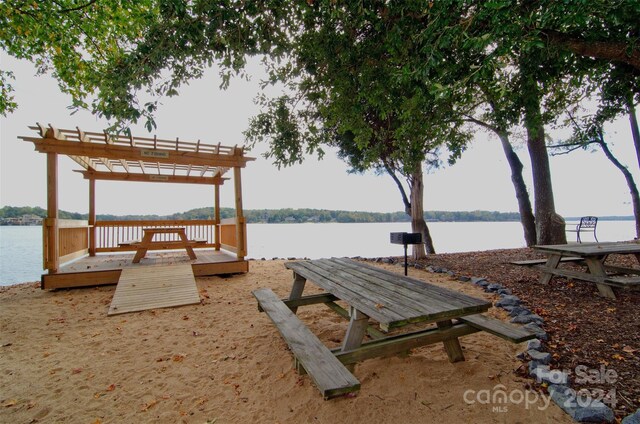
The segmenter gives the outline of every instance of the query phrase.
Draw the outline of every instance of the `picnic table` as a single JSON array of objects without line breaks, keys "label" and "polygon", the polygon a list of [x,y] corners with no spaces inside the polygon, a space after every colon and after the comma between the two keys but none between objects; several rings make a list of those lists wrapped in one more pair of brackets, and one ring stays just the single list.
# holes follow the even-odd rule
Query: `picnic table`
[{"label": "picnic table", "polygon": [[[403,354],[416,347],[442,342],[450,362],[463,361],[464,357],[458,338],[479,331],[485,331],[514,342],[521,342],[536,336],[526,330],[480,314],[492,307],[489,302],[352,260],[334,258],[327,259],[286,262],[285,267],[293,271],[294,280],[289,298],[281,300],[267,287],[252,292],[258,301],[259,309],[269,316],[291,349],[297,371],[308,374],[326,399],[358,390],[361,385],[352,373],[355,363],[371,358]],[[294,315],[300,306],[323,303],[349,320],[342,346],[331,351]],[[411,324],[434,324],[429,326],[420,325],[417,330],[397,335],[387,336],[389,330]],[[325,290],[322,294],[302,296],[307,280]],[[346,303],[348,310],[337,304],[340,300]],[[379,326],[379,330],[369,324],[374,320]],[[365,342],[365,334],[374,340]]]},{"label": "picnic table", "polygon": [[[139,242],[133,243],[136,248],[136,253],[133,259],[132,263],[139,263],[141,259],[145,257],[147,250],[172,249],[184,248],[189,256],[189,258],[193,260],[197,258],[193,249],[193,247],[197,242],[188,239],[186,234],[185,227],[175,227],[171,228],[143,228],[143,239]],[[179,239],[180,240],[164,240],[154,241],[153,237],[158,234],[177,234]]]},{"label": "picnic table", "polygon": [[[640,244],[636,242],[609,242],[607,243],[593,243],[534,246],[534,249],[547,255],[547,260],[545,264],[536,266],[541,272],[540,283],[548,284],[554,275],[562,276],[584,281],[595,283],[601,296],[609,298],[616,299],[612,288],[629,288],[638,287],[640,283],[640,269],[615,266],[606,264],[607,257],[613,254],[634,255],[640,263]],[[574,269],[560,268],[562,258],[568,256],[581,258],[587,264],[587,269],[582,271]]]}]

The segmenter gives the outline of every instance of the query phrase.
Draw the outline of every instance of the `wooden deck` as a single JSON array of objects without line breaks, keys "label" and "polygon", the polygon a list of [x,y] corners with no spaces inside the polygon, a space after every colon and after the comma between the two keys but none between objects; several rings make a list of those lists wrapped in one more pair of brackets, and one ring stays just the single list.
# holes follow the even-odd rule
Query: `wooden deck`
[{"label": "wooden deck", "polygon": [[110,284],[117,284],[123,270],[159,266],[189,264],[192,268],[194,276],[201,276],[240,273],[248,272],[248,261],[239,259],[233,254],[212,249],[196,249],[197,259],[191,260],[184,250],[176,251],[164,251],[150,252],[138,263],[132,263],[135,252],[107,254],[99,254],[95,256],[86,256],[68,264],[63,265],[57,274],[43,274],[41,282],[42,289],[51,289],[90,286]]},{"label": "wooden deck", "polygon": [[129,268],[123,269],[108,312],[109,316],[113,315],[159,308],[198,304],[200,300],[192,268],[188,263],[179,265],[169,265],[140,268]]}]

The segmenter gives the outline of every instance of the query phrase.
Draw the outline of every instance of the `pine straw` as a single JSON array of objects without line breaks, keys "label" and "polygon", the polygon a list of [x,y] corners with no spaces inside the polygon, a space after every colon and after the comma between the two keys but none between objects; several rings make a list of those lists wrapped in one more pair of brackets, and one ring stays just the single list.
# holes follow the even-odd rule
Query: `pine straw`
[{"label": "pine straw", "polygon": [[[553,357],[552,369],[571,370],[574,389],[603,390],[608,393],[614,390],[617,403],[614,408],[617,417],[622,418],[640,408],[640,290],[631,291],[614,289],[618,300],[612,300],[600,297],[594,284],[554,276],[549,285],[539,285],[539,272],[533,268],[511,265],[510,261],[543,258],[531,249],[524,248],[462,253],[431,255],[420,265],[442,267],[455,272],[456,276],[482,277],[493,283],[499,283],[508,288],[523,301],[524,305],[545,319],[544,328],[551,338],[543,344]],[[603,367],[618,373],[614,382],[593,382],[577,383],[574,371],[578,365],[585,365],[588,369],[599,370]],[[611,255],[607,263],[637,268],[637,263],[632,256]]]}]

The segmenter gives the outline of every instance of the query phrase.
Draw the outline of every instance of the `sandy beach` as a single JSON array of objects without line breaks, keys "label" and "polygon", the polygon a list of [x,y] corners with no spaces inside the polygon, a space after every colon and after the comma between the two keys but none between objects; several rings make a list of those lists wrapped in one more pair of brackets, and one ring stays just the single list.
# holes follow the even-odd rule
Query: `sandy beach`
[{"label": "sandy beach", "polygon": [[[523,364],[515,357],[527,344],[515,345],[483,332],[461,338],[467,361],[450,364],[441,344],[414,349],[408,357],[373,359],[357,365],[354,373],[363,385],[357,396],[324,401],[307,376],[297,375],[288,348],[266,315],[258,312],[251,290],[268,286],[281,296],[287,296],[292,277],[281,261],[251,261],[249,274],[197,279],[202,304],[111,316],[106,315],[116,286],[42,292],[36,282],[0,288],[0,422],[131,423],[248,423],[422,423],[433,422],[520,423],[573,422],[553,403],[548,405],[539,393],[527,390],[531,381],[517,376],[514,371]],[[339,346],[348,323],[321,304],[299,309],[298,315],[328,346]],[[411,276],[494,302],[498,298],[446,275],[411,269]],[[485,402],[484,395],[503,390],[517,401],[499,405]],[[378,265],[402,273],[401,268],[391,265]],[[517,402],[525,395],[537,403]],[[493,307],[490,315],[506,318]]]}]

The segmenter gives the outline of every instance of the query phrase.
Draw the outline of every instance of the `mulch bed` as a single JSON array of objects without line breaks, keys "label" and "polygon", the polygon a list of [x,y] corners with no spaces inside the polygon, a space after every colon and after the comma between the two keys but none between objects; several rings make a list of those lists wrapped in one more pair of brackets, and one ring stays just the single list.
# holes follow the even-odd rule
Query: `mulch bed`
[{"label": "mulch bed", "polygon": [[[459,276],[482,277],[493,283],[499,283],[508,288],[521,299],[524,305],[545,319],[544,329],[549,335],[549,340],[543,344],[553,357],[551,368],[571,371],[572,388],[576,390],[585,389],[596,395],[595,389],[603,389],[605,394],[615,392],[616,403],[613,408],[617,418],[622,418],[640,409],[640,291],[616,290],[617,301],[600,297],[594,284],[554,277],[549,285],[538,284],[539,272],[532,268],[512,265],[509,261],[544,258],[530,248],[461,253],[431,255],[420,265],[446,268]],[[580,364],[590,370],[614,370],[617,375],[611,378],[611,371],[607,382],[593,371],[589,372],[590,380],[582,383],[576,382],[576,368]],[[612,255],[606,262],[629,267],[638,267],[637,262],[631,256]],[[522,373],[528,372],[523,365]]]}]

